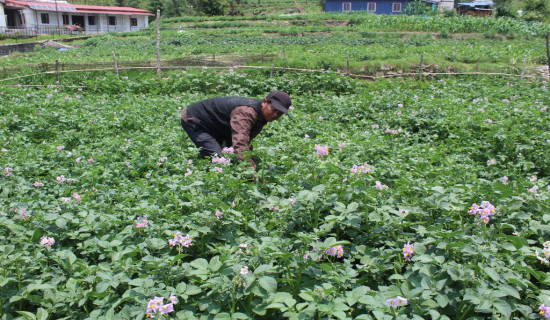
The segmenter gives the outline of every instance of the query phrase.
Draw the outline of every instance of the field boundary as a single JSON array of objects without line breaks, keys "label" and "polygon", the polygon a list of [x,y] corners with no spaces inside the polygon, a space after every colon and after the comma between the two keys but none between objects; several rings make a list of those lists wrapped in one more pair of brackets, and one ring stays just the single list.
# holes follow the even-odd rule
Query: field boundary
[{"label": "field boundary", "polygon": [[[229,69],[233,70],[237,69],[250,69],[271,70],[271,77],[274,71],[289,71],[315,74],[316,73],[330,73],[357,79],[363,79],[372,81],[376,81],[386,79],[406,77],[413,77],[421,79],[423,77],[433,78],[439,76],[493,76],[506,76],[524,78],[543,78],[542,76],[522,75],[495,72],[491,73],[473,72],[460,72],[456,73],[450,72],[424,72],[394,73],[376,76],[368,75],[355,74],[347,72],[341,72],[327,70],[305,69],[301,68],[256,66],[243,66],[239,65],[231,66],[162,66],[159,68],[163,70],[192,69]],[[0,85],[8,86],[14,84],[6,84],[4,82],[42,75],[53,74],[57,75],[65,73],[93,72],[98,71],[112,72],[115,68],[91,68],[91,69],[47,71],[8,78],[0,79]],[[118,67],[117,70],[156,70],[158,66],[140,66],[138,67]],[[50,86],[48,85],[40,85],[43,86]]]}]

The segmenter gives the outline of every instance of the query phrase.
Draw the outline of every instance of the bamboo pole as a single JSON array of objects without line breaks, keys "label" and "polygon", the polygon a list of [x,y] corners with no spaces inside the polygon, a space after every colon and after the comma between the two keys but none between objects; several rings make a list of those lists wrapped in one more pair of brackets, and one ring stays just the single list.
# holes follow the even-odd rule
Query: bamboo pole
[{"label": "bamboo pole", "polygon": [[117,59],[114,51],[112,51],[113,58],[114,62],[114,67],[116,76],[119,77],[119,72],[118,68]]},{"label": "bamboo pole", "polygon": [[157,39],[156,47],[157,59],[157,78],[160,78],[161,76],[160,56],[160,11],[158,8],[157,13],[157,19],[156,23]]}]

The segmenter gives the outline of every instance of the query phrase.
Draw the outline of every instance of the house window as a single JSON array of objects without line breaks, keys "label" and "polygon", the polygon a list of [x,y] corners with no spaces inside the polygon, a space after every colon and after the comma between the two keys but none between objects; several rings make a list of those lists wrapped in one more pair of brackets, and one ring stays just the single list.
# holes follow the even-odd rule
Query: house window
[{"label": "house window", "polygon": [[398,2],[396,3],[392,3],[392,12],[401,12],[402,10],[402,3]]},{"label": "house window", "polygon": [[112,26],[116,25],[116,17],[112,16],[109,16],[108,19],[109,25],[113,25]]},{"label": "house window", "polygon": [[50,23],[49,14],[47,13],[42,13],[41,16],[41,23],[44,24],[48,24]]},{"label": "house window", "polygon": [[368,2],[367,5],[367,12],[376,12],[376,3],[374,2]]},{"label": "house window", "polygon": [[96,25],[96,17],[94,16],[88,16],[88,26],[89,24],[91,26]]},{"label": "house window", "polygon": [[63,14],[62,17],[63,21],[63,25],[69,25],[69,15]]},{"label": "house window", "polygon": [[351,11],[351,2],[344,2],[343,5],[343,7],[342,11],[347,12],[347,11]]},{"label": "house window", "polygon": [[130,26],[134,27],[138,26],[138,23],[137,18],[130,18]]}]

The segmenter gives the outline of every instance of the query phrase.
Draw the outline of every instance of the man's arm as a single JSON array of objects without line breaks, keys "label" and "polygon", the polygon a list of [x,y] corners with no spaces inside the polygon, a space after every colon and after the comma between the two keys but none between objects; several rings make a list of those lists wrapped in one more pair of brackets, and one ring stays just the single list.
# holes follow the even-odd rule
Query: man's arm
[{"label": "man's arm", "polygon": [[[232,110],[230,122],[232,133],[232,145],[236,154],[238,159],[244,160],[243,152],[250,150],[249,145],[251,139],[251,130],[258,117],[257,112],[252,107],[244,106],[238,106]],[[256,171],[257,167],[254,161],[250,157],[250,163]]]}]

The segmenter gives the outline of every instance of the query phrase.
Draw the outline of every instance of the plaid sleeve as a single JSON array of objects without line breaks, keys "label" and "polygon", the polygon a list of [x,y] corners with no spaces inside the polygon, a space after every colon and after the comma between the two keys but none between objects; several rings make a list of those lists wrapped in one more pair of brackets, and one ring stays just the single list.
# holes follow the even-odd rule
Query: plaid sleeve
[{"label": "plaid sleeve", "polygon": [[[232,145],[236,154],[238,154],[238,159],[244,160],[244,156],[240,155],[244,152],[250,150],[249,144],[252,139],[252,129],[258,118],[258,114],[252,107],[244,106],[238,106],[232,110],[230,121],[232,133]],[[250,159],[251,164],[256,170],[256,165],[252,159]]]}]

